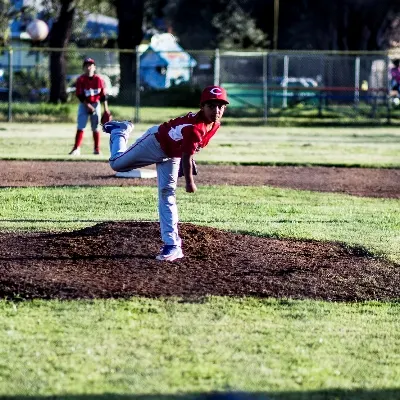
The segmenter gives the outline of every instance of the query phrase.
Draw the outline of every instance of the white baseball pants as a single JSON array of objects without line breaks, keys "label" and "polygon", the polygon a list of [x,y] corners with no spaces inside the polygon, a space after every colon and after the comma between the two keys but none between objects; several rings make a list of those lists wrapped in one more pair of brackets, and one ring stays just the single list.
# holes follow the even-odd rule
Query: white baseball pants
[{"label": "white baseball pants", "polygon": [[160,222],[161,237],[164,244],[181,246],[181,239],[178,233],[178,214],[176,200],[176,191],[180,161],[180,158],[169,158],[161,148],[159,143],[154,135],[158,130],[158,126],[154,126],[150,128],[127,149],[128,134],[124,130],[114,129],[110,136],[110,149],[111,155],[109,162],[112,169],[119,172],[127,171],[138,168],[147,166],[156,163],[158,191],[158,207]]},{"label": "white baseball pants", "polygon": [[101,106],[100,102],[95,103],[97,104],[91,104],[94,106],[95,110],[94,114],[89,114],[87,110],[85,105],[83,103],[79,103],[78,109],[77,124],[77,129],[79,130],[83,130],[86,128],[88,120],[90,120],[90,122],[91,128],[93,132],[97,130],[98,130],[98,126],[101,118]]}]

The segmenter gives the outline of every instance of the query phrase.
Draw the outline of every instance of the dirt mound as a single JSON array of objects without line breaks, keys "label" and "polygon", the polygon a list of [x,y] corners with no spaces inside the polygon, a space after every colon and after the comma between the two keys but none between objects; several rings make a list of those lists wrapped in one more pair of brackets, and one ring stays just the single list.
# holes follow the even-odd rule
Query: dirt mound
[{"label": "dirt mound", "polygon": [[400,297],[400,270],[399,265],[375,258],[361,248],[347,248],[342,244],[311,241],[271,239],[238,234],[189,224],[179,224],[186,258],[172,263],[159,262],[153,259],[161,244],[158,222],[107,222],[85,229],[67,233],[0,234],[0,297],[29,299],[36,298],[52,299],[103,298],[127,298],[133,296],[157,297],[162,296],[199,297],[207,295],[250,296],[305,299],[309,298],[334,301],[387,300]]}]

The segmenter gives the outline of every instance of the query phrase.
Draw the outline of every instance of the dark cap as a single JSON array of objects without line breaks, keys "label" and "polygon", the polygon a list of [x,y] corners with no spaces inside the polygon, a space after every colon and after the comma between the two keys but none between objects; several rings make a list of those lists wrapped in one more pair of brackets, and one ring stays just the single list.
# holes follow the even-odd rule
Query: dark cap
[{"label": "dark cap", "polygon": [[201,95],[201,98],[200,103],[203,104],[207,102],[207,101],[216,100],[220,101],[226,104],[229,104],[229,101],[227,99],[227,94],[224,88],[217,86],[207,86],[203,91]]},{"label": "dark cap", "polygon": [[95,64],[95,60],[91,58],[85,58],[83,62],[83,66],[87,65],[88,64]]}]

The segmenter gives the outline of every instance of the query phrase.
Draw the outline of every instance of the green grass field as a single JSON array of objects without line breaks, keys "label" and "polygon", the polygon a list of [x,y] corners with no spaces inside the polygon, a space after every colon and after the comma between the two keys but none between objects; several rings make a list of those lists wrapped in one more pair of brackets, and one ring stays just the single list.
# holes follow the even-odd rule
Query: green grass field
[{"label": "green grass field", "polygon": [[[227,126],[223,128],[211,142],[207,149],[197,155],[198,162],[272,165],[314,165],[400,168],[400,130],[394,127],[366,128],[293,128]],[[68,154],[73,146],[76,128],[74,124],[38,124],[0,123],[0,158],[5,159],[14,159],[71,160]],[[90,130],[86,130],[82,152],[87,160],[100,159],[92,155],[92,139]],[[102,133],[102,144],[103,160],[107,160],[109,154],[108,145],[108,134]],[[132,141],[147,129],[148,125],[138,124],[131,138]],[[167,118],[169,113],[162,115]]]},{"label": "green grass field", "polygon": [[[235,107],[229,106],[224,116],[224,125],[229,126],[259,126],[267,124],[276,127],[316,127],[321,126],[348,127],[379,127],[385,125],[399,128],[400,122],[400,107],[391,107],[389,114],[386,105],[381,105],[374,111],[371,104],[360,104],[356,108],[350,104],[333,105],[325,106],[320,111],[317,104],[307,104],[301,103],[281,109],[281,101],[265,113],[260,103],[258,107]],[[56,105],[45,103],[14,102],[10,109],[7,102],[0,103],[0,121],[5,122],[11,116],[12,121],[22,123],[46,123],[75,122],[78,103],[76,100],[70,103]],[[135,107],[115,104],[112,100],[110,105],[114,119],[130,119],[139,121],[145,124],[157,124],[161,121],[195,111],[195,108],[157,107],[153,104],[160,104],[160,97],[154,101],[147,99],[146,103],[153,106],[142,106],[138,113]]]},{"label": "green grass field", "polygon": [[[392,400],[400,399],[400,305],[398,299],[392,302],[340,303],[270,299],[209,297],[200,302],[186,302],[179,299],[148,299],[76,301],[16,301],[0,300],[0,399],[66,399],[70,400],[131,399],[199,399],[211,392],[242,392],[235,399]],[[204,186],[193,196],[178,188],[178,198],[181,220],[255,235],[339,241],[368,248],[371,252],[395,262],[400,263],[400,201],[356,197],[340,194],[318,193],[263,187],[246,187]],[[309,165],[349,165],[399,168],[400,132],[392,128],[346,129],[255,128],[230,126],[223,129],[208,148],[199,154],[201,162]],[[157,220],[156,189],[149,187],[90,187],[30,188],[0,188],[0,231],[44,231],[71,230],[109,220]],[[30,125],[1,123],[0,128],[0,159],[19,159],[66,160],[75,134],[74,124]],[[88,161],[98,159],[91,155],[91,135],[86,135],[85,146]],[[103,136],[103,161],[108,157],[106,136]],[[138,125],[138,132],[146,127]]]}]

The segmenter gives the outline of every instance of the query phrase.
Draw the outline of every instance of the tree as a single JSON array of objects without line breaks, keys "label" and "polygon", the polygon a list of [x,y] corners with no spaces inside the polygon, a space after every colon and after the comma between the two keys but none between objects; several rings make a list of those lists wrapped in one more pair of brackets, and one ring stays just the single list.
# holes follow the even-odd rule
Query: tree
[{"label": "tree", "polygon": [[132,104],[134,100],[136,77],[136,54],[135,49],[141,42],[143,38],[143,32],[142,28],[144,9],[144,0],[115,0],[116,11],[119,24],[119,30],[117,42],[120,50],[119,56],[120,66],[120,90],[119,97],[128,103]]},{"label": "tree", "polygon": [[[110,9],[109,0],[104,0],[100,1],[96,0],[46,0],[42,2],[43,8],[42,12],[43,16],[47,21],[51,20],[53,21],[48,41],[48,46],[53,49],[50,55],[50,78],[51,82],[50,91],[50,97],[49,101],[56,104],[59,102],[63,103],[67,101],[66,81],[67,57],[67,53],[71,39],[75,33],[77,42],[80,38],[80,28],[86,24],[86,16],[88,12],[105,12]],[[91,46],[96,48],[96,43]]]},{"label": "tree", "polygon": [[0,38],[0,45],[3,46],[7,45],[8,43],[10,33],[9,24],[11,7],[10,0],[0,0],[0,33],[1,31]]},{"label": "tree", "polygon": [[[135,47],[141,43],[143,36],[142,28],[144,0],[114,0],[111,3],[107,0],[100,2],[96,0],[77,3],[73,0],[59,0],[60,6],[58,7],[57,16],[51,30],[49,40],[49,47],[58,49],[51,52],[50,61],[51,88],[50,91],[50,103],[67,102],[66,84],[66,63],[65,54],[72,35],[75,29],[84,18],[85,12],[98,12],[110,5],[115,8],[117,17],[119,22],[119,30],[117,42],[119,49],[121,49],[119,60],[121,73],[120,80],[120,97],[126,101],[132,103],[134,96],[134,90],[136,79],[136,68]],[[55,0],[55,5],[57,5],[57,0]]]},{"label": "tree", "polygon": [[216,15],[212,20],[212,25],[218,31],[216,38],[219,48],[226,49],[259,49],[264,50],[269,44],[266,34],[256,26],[254,19],[247,13],[237,1],[229,1],[222,12]]},{"label": "tree", "polygon": [[173,32],[178,38],[183,47],[190,50],[203,49],[214,49],[218,47],[226,49],[250,49],[265,48],[267,45],[267,35],[257,27],[254,17],[251,12],[253,1],[247,0],[204,0],[200,2],[194,2],[191,0],[170,0],[164,8],[165,16],[172,28]]},{"label": "tree", "polygon": [[51,79],[50,96],[49,102],[57,104],[60,100],[63,104],[67,101],[66,80],[66,72],[65,51],[69,42],[72,33],[72,29],[75,12],[75,5],[74,0],[61,0],[61,5],[58,18],[53,24],[50,34],[49,41],[49,47],[53,48],[58,50],[51,51],[50,58],[50,75]]},{"label": "tree", "polygon": [[[400,14],[400,2],[396,0],[339,0],[331,1],[309,0],[285,0],[285,7],[280,7],[278,49],[291,49],[340,50],[344,51],[353,50],[384,50],[390,47],[390,38],[393,33],[391,29],[393,22]],[[267,32],[272,32],[273,22],[269,16],[273,15],[273,1],[255,0],[255,17],[260,27]]]},{"label": "tree", "polygon": [[32,6],[23,6],[19,8],[14,6],[12,0],[0,0],[0,46],[6,46],[9,44],[10,36],[10,21],[13,19],[18,19],[22,23],[33,18],[36,12]]}]

